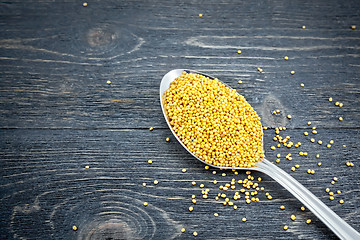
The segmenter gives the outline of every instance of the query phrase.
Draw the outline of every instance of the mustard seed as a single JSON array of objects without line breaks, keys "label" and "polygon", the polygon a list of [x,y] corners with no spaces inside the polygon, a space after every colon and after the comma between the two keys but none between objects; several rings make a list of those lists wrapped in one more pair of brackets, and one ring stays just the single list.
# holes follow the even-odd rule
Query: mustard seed
[{"label": "mustard seed", "polygon": [[186,231],[185,228],[182,228],[181,231],[183,233]]},{"label": "mustard seed", "polygon": [[77,226],[73,225],[75,226],[72,226],[72,230],[75,231],[77,231],[78,227],[77,229]]}]

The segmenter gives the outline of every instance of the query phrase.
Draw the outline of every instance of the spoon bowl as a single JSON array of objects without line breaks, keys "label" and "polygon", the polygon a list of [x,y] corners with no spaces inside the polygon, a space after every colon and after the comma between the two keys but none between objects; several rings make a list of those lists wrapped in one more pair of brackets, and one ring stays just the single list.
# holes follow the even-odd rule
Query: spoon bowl
[{"label": "spoon bowl", "polygon": [[186,145],[181,141],[172,128],[165,110],[164,101],[164,93],[170,86],[171,82],[175,81],[184,72],[198,74],[214,79],[212,76],[192,70],[182,69],[174,69],[165,74],[160,84],[160,99],[162,111],[166,121],[173,135],[184,148],[199,161],[214,168],[244,170],[252,170],[259,171],[271,177],[291,193],[311,211],[323,222],[341,239],[360,239],[360,233],[358,232],[342,219],[334,212],[306,188],[291,176],[280,168],[264,158],[255,164],[255,167],[248,168],[240,167],[220,167],[207,163],[198,157],[186,147]]}]

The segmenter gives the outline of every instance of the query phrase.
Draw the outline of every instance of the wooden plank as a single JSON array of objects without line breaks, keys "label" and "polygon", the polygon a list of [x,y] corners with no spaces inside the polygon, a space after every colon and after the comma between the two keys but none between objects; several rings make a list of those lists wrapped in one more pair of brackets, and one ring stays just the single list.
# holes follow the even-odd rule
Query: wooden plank
[{"label": "wooden plank", "polygon": [[[7,229],[4,238],[34,236],[40,231],[43,238],[85,238],[90,236],[112,236],[118,234],[135,238],[171,238],[175,237],[188,238],[193,231],[197,231],[202,238],[206,239],[218,236],[230,239],[241,235],[245,238],[266,238],[270,236],[285,238],[309,238],[324,239],[335,238],[330,231],[309,212],[300,210],[301,204],[280,186],[267,176],[257,172],[251,173],[255,178],[262,177],[260,185],[266,189],[258,194],[260,202],[248,205],[244,201],[244,196],[235,202],[239,209],[223,205],[221,200],[213,200],[218,193],[225,193],[230,197],[243,186],[236,183],[236,190],[222,191],[217,187],[231,182],[232,177],[237,180],[247,178],[245,172],[241,170],[237,176],[231,171],[210,170],[205,170],[204,165],[194,159],[171,137],[169,129],[140,130],[24,130],[2,130],[1,157],[2,161],[1,204],[1,217],[2,229]],[[282,147],[276,151],[269,150],[274,132],[265,131],[265,143],[266,155],[270,161],[275,161],[277,152],[282,154],[281,161],[278,165],[297,179],[356,229],[360,229],[358,210],[360,182],[357,164],[353,168],[347,167],[345,163],[350,160],[357,163],[359,148],[348,136],[359,136],[358,130],[319,130],[319,136],[325,141],[329,138],[335,139],[332,149],[302,139],[302,130],[285,130],[286,134],[302,142],[300,149]],[[341,190],[341,194],[335,194],[335,200],[331,202],[324,188],[329,188],[333,191]],[[209,199],[202,199],[200,183],[210,190]],[[301,157],[296,154],[299,150],[309,152],[308,157]],[[287,161],[284,156],[288,153],[293,153],[293,161]],[[191,204],[191,194],[196,194],[197,204]],[[297,163],[301,167],[294,172],[289,169]],[[314,175],[305,173],[309,168],[317,171]],[[333,186],[330,182],[335,175],[339,179]],[[272,201],[266,198],[265,191],[273,196]],[[181,227],[186,227],[187,233],[180,235]],[[298,217],[293,223],[289,217],[294,214]],[[286,223],[291,228],[285,232],[282,228]],[[70,228],[75,224],[80,230],[75,232]],[[188,212],[188,206],[194,206],[194,212]],[[309,226],[305,222],[309,218],[313,220]],[[166,143],[165,138],[170,136],[172,141]],[[248,218],[246,223],[240,222],[243,217]],[[153,184],[153,180],[159,180],[158,186]],[[346,200],[344,204],[338,204],[340,199]],[[285,210],[279,210],[281,205],[287,206]],[[148,159],[153,159],[152,165],[147,163]],[[318,161],[322,161],[322,167],[317,166]],[[150,204],[146,207],[142,206],[145,201]],[[215,212],[219,214],[218,218],[212,216]],[[320,154],[320,159],[315,158],[315,154]],[[218,184],[214,185],[212,180],[217,180]],[[182,173],[183,168],[187,169],[187,173]],[[194,187],[192,181],[197,182]],[[141,186],[145,182],[147,187]]]}]

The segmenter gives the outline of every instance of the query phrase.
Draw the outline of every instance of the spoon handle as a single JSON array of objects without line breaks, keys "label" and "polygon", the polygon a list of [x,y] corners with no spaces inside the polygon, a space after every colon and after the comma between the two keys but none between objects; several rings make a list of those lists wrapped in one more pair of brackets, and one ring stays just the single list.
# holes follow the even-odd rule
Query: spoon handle
[{"label": "spoon handle", "polygon": [[358,232],[342,219],[333,211],[320,200],[306,188],[291,176],[287,173],[267,160],[265,159],[257,164],[258,170],[266,174],[274,179],[291,193],[299,200],[310,210],[323,222],[341,239],[347,239],[345,240],[355,239],[360,240],[360,233]]}]

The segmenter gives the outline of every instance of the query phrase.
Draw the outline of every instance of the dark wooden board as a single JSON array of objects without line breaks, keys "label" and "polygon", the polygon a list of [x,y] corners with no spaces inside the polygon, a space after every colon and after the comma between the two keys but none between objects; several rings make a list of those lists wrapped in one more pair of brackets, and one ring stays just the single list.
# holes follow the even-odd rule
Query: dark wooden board
[{"label": "dark wooden board", "polygon": [[[277,165],[292,175],[357,230],[360,231],[359,123],[360,119],[360,11],[357,1],[229,1],[140,1],[89,1],[87,7],[82,7],[82,2],[36,1],[29,3],[0,1],[0,239],[190,239],[193,231],[197,231],[199,239],[336,239],[335,235],[308,210],[300,211],[301,203],[274,181],[261,173],[253,172],[254,177],[264,179],[259,183],[266,191],[259,193],[260,203],[245,204],[244,198],[238,200],[236,211],[214,200],[221,184],[248,177],[244,172],[218,171],[215,175],[190,156],[172,136],[161,113],[159,98],[159,86],[162,76],[171,69],[182,68],[194,69],[217,77],[244,95],[261,117],[263,125],[270,127],[265,132],[264,142],[267,159],[275,163],[277,153],[281,153],[281,161]],[[274,144],[274,127],[286,126],[287,130],[280,134],[302,144],[300,148],[269,150]],[[331,202],[325,189],[329,188],[343,192]],[[201,199],[201,182],[210,190],[209,199]],[[197,203],[193,212],[188,212],[192,194],[196,195]],[[310,132],[313,126],[317,127],[318,135],[303,136],[304,131]],[[311,136],[325,143],[321,145],[309,141]],[[325,146],[331,139],[335,142],[329,150]],[[299,156],[299,150],[310,153],[307,157]],[[301,165],[294,173],[289,169],[296,164]],[[284,158],[289,153],[293,153],[293,161]],[[307,169],[315,169],[315,175],[305,173]],[[264,192],[269,192],[274,198],[267,200]],[[330,183],[333,177],[340,178],[334,185]],[[271,113],[276,109],[282,110],[278,116]],[[354,167],[345,166],[348,161],[354,162]],[[292,214],[298,216],[294,222],[289,219]],[[345,105],[341,108],[334,105],[337,101]],[[289,225],[288,231],[282,230],[285,224]],[[246,224],[241,221],[242,217],[248,218]],[[185,233],[179,232],[182,227],[187,228]],[[154,160],[151,165],[147,163],[148,158]],[[160,182],[155,186],[152,182],[156,179]],[[312,224],[304,223],[310,217]],[[285,210],[280,210],[281,205],[287,206]],[[77,231],[72,230],[73,225],[78,227]],[[218,185],[211,183],[216,178]]]}]

